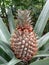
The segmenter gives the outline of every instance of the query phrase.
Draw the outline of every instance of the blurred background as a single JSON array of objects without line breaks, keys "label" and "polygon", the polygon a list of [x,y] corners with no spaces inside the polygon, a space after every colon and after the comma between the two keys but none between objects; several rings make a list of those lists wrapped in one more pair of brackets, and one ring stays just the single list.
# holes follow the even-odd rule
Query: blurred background
[{"label": "blurred background", "polygon": [[[14,17],[14,22],[18,21],[17,20],[17,10],[20,9],[24,9],[22,10],[26,9],[31,10],[31,14],[32,18],[33,26],[35,26],[35,24],[41,12],[41,10],[42,10],[44,5],[47,0],[0,0],[0,16],[3,20],[4,22],[8,27],[8,19],[7,14],[9,7],[11,9],[13,17]],[[43,34],[44,34],[49,31],[49,20],[48,20],[44,31]]]}]

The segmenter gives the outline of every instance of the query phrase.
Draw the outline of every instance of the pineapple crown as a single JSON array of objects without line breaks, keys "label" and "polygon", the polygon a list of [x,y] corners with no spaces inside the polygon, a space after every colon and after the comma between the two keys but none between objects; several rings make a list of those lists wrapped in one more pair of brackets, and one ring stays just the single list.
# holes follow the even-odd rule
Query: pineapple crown
[{"label": "pineapple crown", "polygon": [[20,25],[23,25],[24,23],[28,23],[26,24],[31,23],[31,21],[30,12],[32,11],[28,10],[22,10],[18,9],[18,21]]}]

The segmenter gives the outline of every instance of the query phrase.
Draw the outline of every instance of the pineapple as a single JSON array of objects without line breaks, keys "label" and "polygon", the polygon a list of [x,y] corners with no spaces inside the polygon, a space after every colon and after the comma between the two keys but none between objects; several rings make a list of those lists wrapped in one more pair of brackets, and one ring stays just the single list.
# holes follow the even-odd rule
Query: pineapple
[{"label": "pineapple", "polygon": [[17,58],[22,60],[23,61],[27,61],[27,62],[31,60],[33,56],[37,53],[37,42],[36,35],[32,27],[31,22],[30,11],[26,10],[18,10],[18,15],[17,19],[18,17],[18,22],[16,28],[14,32],[11,36],[11,40],[10,41],[11,45],[11,49],[12,49],[16,57]]}]

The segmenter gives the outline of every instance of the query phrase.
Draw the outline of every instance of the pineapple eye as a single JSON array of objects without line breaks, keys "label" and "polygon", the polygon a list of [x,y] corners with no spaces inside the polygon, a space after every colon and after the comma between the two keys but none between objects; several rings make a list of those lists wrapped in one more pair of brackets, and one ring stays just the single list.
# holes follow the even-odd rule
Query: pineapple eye
[{"label": "pineapple eye", "polygon": [[24,45],[20,46],[23,48],[24,48]]},{"label": "pineapple eye", "polygon": [[28,48],[24,48],[25,52],[27,49]]},{"label": "pineapple eye", "polygon": [[25,46],[28,46],[28,43],[26,43]]},{"label": "pineapple eye", "polygon": [[22,43],[25,44],[25,40],[22,40]]}]

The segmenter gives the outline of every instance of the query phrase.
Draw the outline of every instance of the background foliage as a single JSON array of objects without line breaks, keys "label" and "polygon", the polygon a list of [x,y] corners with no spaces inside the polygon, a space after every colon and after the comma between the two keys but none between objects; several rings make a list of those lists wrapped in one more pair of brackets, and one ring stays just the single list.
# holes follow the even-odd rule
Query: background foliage
[{"label": "background foliage", "polygon": [[[20,9],[27,9],[31,10],[32,20],[34,23],[33,24],[34,26],[38,18],[40,13],[43,8],[44,5],[47,0],[0,0],[0,16],[3,18],[4,22],[7,22],[7,19],[6,8],[9,8],[10,7],[12,11],[12,13],[14,16],[16,20],[17,10]],[[49,31],[48,26],[49,28],[49,22],[48,22],[45,28],[44,34],[47,30],[47,33]],[[8,25],[8,24],[7,23],[7,25]]]}]

